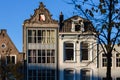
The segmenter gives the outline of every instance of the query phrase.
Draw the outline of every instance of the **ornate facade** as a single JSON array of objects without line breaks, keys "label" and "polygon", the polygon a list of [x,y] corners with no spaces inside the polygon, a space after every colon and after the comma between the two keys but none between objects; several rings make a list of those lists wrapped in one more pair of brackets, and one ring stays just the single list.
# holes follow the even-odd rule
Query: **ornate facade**
[{"label": "ornate facade", "polygon": [[51,14],[49,12],[41,2],[39,8],[35,10],[33,15],[32,15],[30,19],[24,21],[23,30],[23,46],[24,44],[23,52],[26,53],[27,67],[27,80],[58,80],[57,77],[58,57],[57,59],[58,53],[58,41],[57,37],[58,31],[58,25],[57,21],[56,21],[51,18]]},{"label": "ornate facade", "polygon": [[[34,14],[30,16],[30,19],[25,20],[23,24],[23,54],[18,51],[8,35],[6,30],[4,29],[0,30],[0,79],[4,80],[8,80],[7,77],[9,76],[11,78],[10,76],[12,72],[11,72],[7,69],[8,67],[7,66],[12,63],[12,64],[16,64],[19,62],[23,62],[24,60],[24,69],[22,70],[24,74],[24,80],[105,80],[106,74],[107,59],[106,58],[102,49],[98,43],[98,38],[94,36],[96,36],[96,32],[91,22],[77,15],[71,17],[65,20],[64,21],[64,16],[61,11],[59,18],[59,22],[53,19],[49,11],[45,7],[43,3],[41,2],[38,8],[34,10]],[[120,71],[120,48],[116,45],[115,44],[115,49],[112,53],[112,64],[111,71],[112,79],[115,80],[120,80]],[[18,80],[20,76],[18,74],[16,78],[12,75],[12,80]],[[5,71],[5,67],[7,67],[6,69],[9,71]],[[5,76],[7,73],[8,76]],[[14,69],[13,67],[10,69]]]}]

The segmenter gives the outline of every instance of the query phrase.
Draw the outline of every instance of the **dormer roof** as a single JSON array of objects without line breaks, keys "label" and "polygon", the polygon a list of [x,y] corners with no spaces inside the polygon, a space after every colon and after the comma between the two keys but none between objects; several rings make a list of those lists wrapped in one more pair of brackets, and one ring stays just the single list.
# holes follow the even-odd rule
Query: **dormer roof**
[{"label": "dormer roof", "polygon": [[63,21],[63,26],[60,26],[61,28],[60,32],[77,32],[77,33],[82,31],[76,30],[78,31],[72,31],[72,28],[75,28],[75,25],[79,25],[83,27],[82,28],[85,30],[81,32],[84,32],[82,33],[87,32],[95,32],[94,26],[91,24],[93,23],[88,20],[77,15],[76,15],[74,16],[73,16]]}]

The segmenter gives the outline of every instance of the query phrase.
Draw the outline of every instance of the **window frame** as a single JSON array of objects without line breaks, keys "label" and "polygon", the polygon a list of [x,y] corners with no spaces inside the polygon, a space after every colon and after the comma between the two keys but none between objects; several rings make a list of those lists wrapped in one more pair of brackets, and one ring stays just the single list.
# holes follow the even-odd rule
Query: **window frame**
[{"label": "window frame", "polygon": [[[92,47],[91,42],[88,41],[84,42],[86,41],[82,41],[80,44],[80,60],[81,62],[85,62],[92,61],[92,56],[93,58],[92,51]],[[83,47],[82,49],[82,43],[88,44],[87,45],[87,49],[88,53],[87,51],[88,57],[89,58],[85,60],[81,58],[83,57],[82,51]],[[91,46],[90,47],[90,45],[91,45]],[[90,51],[90,49],[91,49],[91,50]]]},{"label": "window frame", "polygon": [[116,80],[120,80],[120,77],[116,77]]},{"label": "window frame", "polygon": [[[64,62],[75,62],[76,61],[75,50],[75,42],[70,41],[66,41],[62,44],[64,45],[63,49],[64,47],[63,52],[63,56]],[[67,43],[69,43],[73,44],[73,59],[71,60],[66,60],[66,53],[65,48],[66,50],[65,44]]]},{"label": "window frame", "polygon": [[[105,53],[101,53],[101,66],[102,68],[106,68],[107,67],[107,63],[106,61],[106,66],[103,66],[103,55],[105,55]],[[111,57],[111,61],[112,59],[111,63],[111,67],[112,69],[114,65],[113,62],[113,57]],[[105,58],[107,62],[107,57],[104,56],[104,60]]]},{"label": "window frame", "polygon": [[[78,20],[75,19],[71,21],[73,22],[72,23],[71,32],[84,32],[84,24],[82,19],[76,19]],[[76,25],[79,25],[80,26],[79,30],[76,30]]]},{"label": "window frame", "polygon": [[72,76],[73,77],[73,80],[77,79],[76,78],[75,74],[76,76],[76,70],[74,69],[66,68],[68,69],[64,69],[64,80],[66,80],[66,76],[67,76],[68,77],[72,75],[70,75],[66,75],[66,72],[67,71],[73,71]]},{"label": "window frame", "polygon": [[[102,68],[103,67],[107,67],[107,57],[106,58],[105,53],[102,53],[102,62],[101,60],[102,64]],[[103,61],[103,59],[104,59],[104,60]],[[103,62],[104,61],[106,62]],[[103,66],[103,64],[104,64],[104,65]],[[105,66],[105,65],[106,65],[106,66]]]},{"label": "window frame", "polygon": [[[89,71],[89,80],[92,80],[92,70],[90,69],[84,68],[86,69],[81,69],[80,72],[81,70],[80,75],[81,75],[80,78],[81,80],[83,77],[83,73],[82,75],[83,71]],[[87,76],[87,75],[86,74],[86,76]],[[85,76],[84,75],[84,77],[85,77]]]},{"label": "window frame", "polygon": [[28,34],[27,39],[27,43],[29,44],[30,43],[34,43],[47,44],[54,44],[55,42],[56,35],[54,34],[56,34],[56,30],[54,29],[41,29],[43,28],[39,29],[33,29],[29,28],[28,30],[27,28],[27,36]]},{"label": "window frame", "polygon": [[[7,64],[11,63],[10,62],[13,64],[15,64],[16,64],[17,60],[16,62],[17,58],[16,60],[16,55],[6,55],[6,64]],[[7,57],[10,57],[10,60],[9,63],[8,63],[7,59]],[[12,57],[14,57],[14,61],[15,59],[14,63],[12,61]]]},{"label": "window frame", "polygon": [[[120,66],[120,54],[118,53],[116,53],[115,57],[116,55],[116,60],[115,58],[116,62],[114,63],[116,63],[116,67],[119,68]],[[118,58],[118,63],[117,61]],[[118,56],[117,57],[117,55],[118,55]],[[117,67],[117,65],[118,65],[118,66]]]}]

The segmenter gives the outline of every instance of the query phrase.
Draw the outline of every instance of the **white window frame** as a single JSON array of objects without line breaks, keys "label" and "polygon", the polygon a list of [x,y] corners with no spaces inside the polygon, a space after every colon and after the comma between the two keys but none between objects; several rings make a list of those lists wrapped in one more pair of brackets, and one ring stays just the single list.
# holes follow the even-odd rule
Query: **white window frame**
[{"label": "white window frame", "polygon": [[12,56],[16,57],[15,58],[15,65],[17,61],[16,62],[17,58],[16,59],[17,56],[16,55],[6,55],[6,64],[8,64],[7,61],[7,56],[10,56],[10,60]]},{"label": "white window frame", "polygon": [[[80,61],[83,62],[87,62],[92,61],[93,56],[92,53],[92,48],[93,50],[92,46],[93,46],[91,42],[89,41],[84,41],[80,42]],[[82,48],[82,44],[81,46],[82,43],[87,43],[88,45],[88,60],[82,60],[82,50],[81,52]]]},{"label": "white window frame", "polygon": [[66,80],[65,77],[65,71],[69,70],[73,71],[73,80],[76,80],[75,74],[76,76],[76,70],[75,69],[67,68],[65,69],[64,70],[64,74],[63,72],[64,76],[64,79],[62,80]]},{"label": "white window frame", "polygon": [[[101,53],[101,66],[102,68],[106,68],[108,66],[103,66],[103,55],[102,57],[103,54],[106,55],[103,53]],[[112,59],[111,63],[112,63],[111,67],[112,69],[114,65],[113,62],[113,57],[111,57],[111,61]],[[112,53],[112,55],[113,55],[113,54]],[[104,58],[105,58],[105,57],[104,56]],[[107,57],[106,58],[107,60]],[[107,64],[106,63],[106,65],[107,65]]]},{"label": "white window frame", "polygon": [[[103,58],[103,54],[104,55],[106,54],[102,53],[101,57],[102,56],[102,62],[101,60],[102,66],[102,67],[107,67],[107,61],[107,57],[105,56]],[[106,63],[106,65],[106,66],[103,66],[103,61],[103,59],[106,59],[106,62],[105,61],[104,63]]]},{"label": "white window frame", "polygon": [[[63,48],[63,58],[65,62],[75,62],[76,60],[75,52],[76,54],[75,47],[75,42],[71,41],[65,41],[63,44],[64,48],[63,46],[64,50]],[[75,59],[71,60],[67,60],[65,59],[66,55],[65,50],[65,43],[72,43],[73,45],[73,58]]]},{"label": "white window frame", "polygon": [[[84,32],[84,24],[82,19],[76,19],[78,20],[73,19],[72,22],[71,32]],[[81,26],[80,29],[81,30],[75,31],[75,27],[76,25],[80,25]],[[82,22],[79,22],[80,21]]]},{"label": "white window frame", "polygon": [[[118,68],[120,68],[120,66],[118,66],[117,65],[117,59],[120,59],[120,58],[120,54],[118,53],[116,53],[115,57],[116,55],[115,62],[116,64],[114,65]],[[119,55],[119,57],[117,57],[117,54]],[[119,65],[120,65],[120,60],[119,61]]]}]

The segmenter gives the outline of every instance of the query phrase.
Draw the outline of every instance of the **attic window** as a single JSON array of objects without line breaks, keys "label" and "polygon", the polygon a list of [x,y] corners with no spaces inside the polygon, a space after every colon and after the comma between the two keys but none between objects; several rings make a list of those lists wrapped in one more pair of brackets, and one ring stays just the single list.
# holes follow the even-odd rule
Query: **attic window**
[{"label": "attic window", "polygon": [[73,20],[72,22],[72,26],[71,31],[73,32],[78,31],[76,32],[81,31],[79,32],[84,32],[84,25],[82,20]]},{"label": "attic window", "polygon": [[78,24],[76,24],[75,27],[75,31],[80,31],[81,26]]}]

